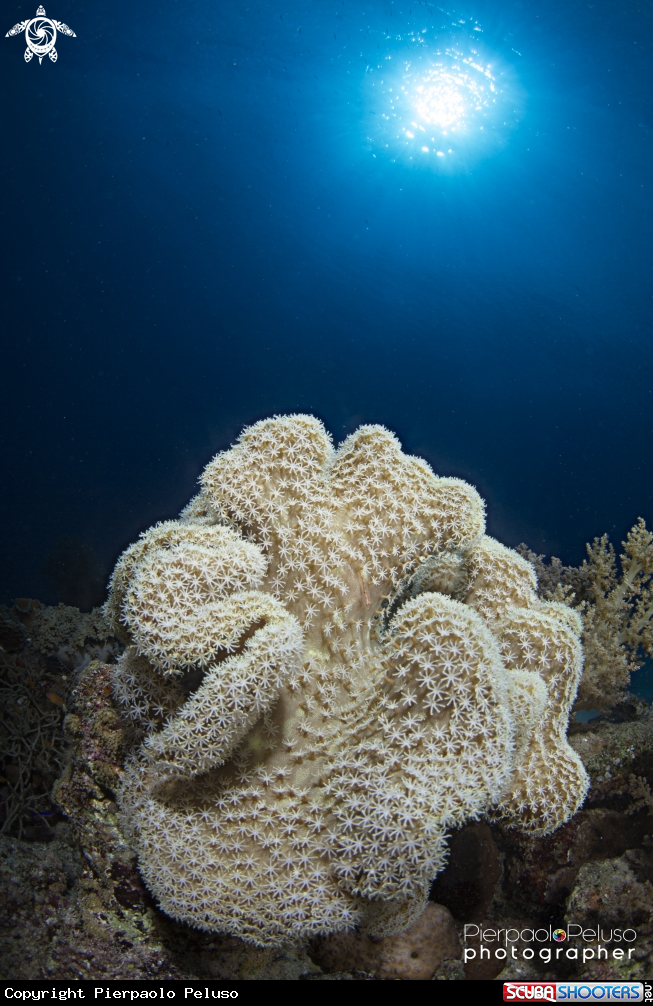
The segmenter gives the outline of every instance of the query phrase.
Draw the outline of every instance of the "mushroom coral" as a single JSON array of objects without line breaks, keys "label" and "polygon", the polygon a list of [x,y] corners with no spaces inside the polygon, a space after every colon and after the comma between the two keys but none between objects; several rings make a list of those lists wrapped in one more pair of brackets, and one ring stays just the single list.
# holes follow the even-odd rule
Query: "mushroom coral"
[{"label": "mushroom coral", "polygon": [[264,420],[244,430],[235,447],[214,457],[203,473],[201,491],[176,520],[155,525],[120,557],[104,613],[128,645],[115,672],[115,690],[127,713],[143,726],[146,736],[125,771],[120,797],[123,820],[137,851],[141,873],[165,912],[198,928],[230,933],[263,946],[359,927],[375,936],[406,930],[424,909],[431,880],[446,863],[446,831],[487,812],[544,835],[568,819],[584,799],[588,782],[581,762],[566,742],[566,728],[581,669],[579,617],[564,605],[539,601],[532,564],[484,534],[484,504],[474,489],[459,479],[437,477],[423,460],[404,455],[396,438],[381,426],[362,426],[336,450],[321,423],[311,416],[295,415]]}]

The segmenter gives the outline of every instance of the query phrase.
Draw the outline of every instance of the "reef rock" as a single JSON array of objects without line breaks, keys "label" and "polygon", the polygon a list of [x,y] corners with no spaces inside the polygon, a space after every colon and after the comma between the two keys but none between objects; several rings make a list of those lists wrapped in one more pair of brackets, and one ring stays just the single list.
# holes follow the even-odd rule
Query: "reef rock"
[{"label": "reef rock", "polygon": [[68,744],[65,770],[55,785],[53,796],[59,806],[59,819],[50,829],[48,842],[31,842],[0,835],[0,978],[28,980],[90,978],[143,981],[181,979],[286,980],[322,976],[302,949],[259,949],[234,938],[204,934],[172,920],[157,909],[140,879],[134,854],[121,831],[115,799],[125,753],[140,739],[132,724],[122,719],[112,694],[113,667],[96,661],[82,669],[67,699],[65,725]]},{"label": "reef rock", "polygon": [[443,906],[429,903],[423,914],[404,932],[393,936],[375,937],[359,932],[339,933],[316,939],[310,948],[310,956],[326,973],[360,971],[383,980],[430,980],[443,962],[461,959],[461,950],[455,924],[450,912]]}]

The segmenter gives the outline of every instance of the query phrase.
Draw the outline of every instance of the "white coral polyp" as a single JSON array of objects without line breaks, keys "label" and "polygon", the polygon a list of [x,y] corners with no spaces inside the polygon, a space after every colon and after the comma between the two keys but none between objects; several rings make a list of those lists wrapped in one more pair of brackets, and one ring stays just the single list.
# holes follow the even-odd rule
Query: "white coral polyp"
[{"label": "white coral polyp", "polygon": [[[120,557],[106,614],[126,632],[130,646],[117,668],[116,693],[133,717],[151,729],[126,773],[120,800],[144,878],[166,912],[199,928],[229,932],[264,946],[362,925],[379,935],[404,929],[422,910],[431,880],[446,862],[445,830],[492,810],[543,834],[564,821],[582,801],[587,781],[564,736],[580,670],[579,638],[565,611],[537,602],[532,566],[484,534],[484,507],[475,490],[460,480],[436,477],[424,461],[404,455],[396,438],[382,427],[361,427],[336,451],[320,422],[306,415],[268,419],[244,431],[236,447],[215,457],[202,475],[203,489],[178,520],[155,526]],[[203,674],[194,693],[171,686],[189,668]]]},{"label": "white coral polyp", "polygon": [[242,633],[253,621],[248,610],[235,614],[233,594],[237,595],[241,607],[247,609],[248,589],[260,586],[268,566],[260,550],[226,527],[207,527],[167,522],[156,526],[120,557],[111,586],[121,585],[121,596],[111,609],[119,607],[121,621],[128,627],[134,646],[155,666],[175,672],[188,667],[205,667],[223,651],[228,652],[233,649]]}]

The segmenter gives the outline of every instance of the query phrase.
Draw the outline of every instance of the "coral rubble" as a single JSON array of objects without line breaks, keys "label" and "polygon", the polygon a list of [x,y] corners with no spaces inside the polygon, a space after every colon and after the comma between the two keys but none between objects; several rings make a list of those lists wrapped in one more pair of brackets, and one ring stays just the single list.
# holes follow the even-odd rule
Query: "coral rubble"
[{"label": "coral rubble", "polygon": [[571,816],[584,799],[587,780],[581,760],[566,742],[566,726],[581,670],[578,615],[561,603],[539,601],[532,565],[484,535],[483,504],[473,488],[457,479],[437,478],[423,461],[404,455],[395,437],[382,427],[362,427],[335,450],[321,423],[309,416],[293,416],[264,421],[246,429],[235,447],[215,457],[202,476],[203,489],[177,520],[156,525],[127,550],[116,565],[105,615],[128,647],[116,667],[115,692],[146,737],[127,766],[119,794],[124,822],[144,879],[166,913],[204,930],[228,932],[264,946],[360,926],[372,936],[389,936],[410,926],[423,913],[431,881],[446,863],[445,831],[488,811],[536,834],[547,834]]}]

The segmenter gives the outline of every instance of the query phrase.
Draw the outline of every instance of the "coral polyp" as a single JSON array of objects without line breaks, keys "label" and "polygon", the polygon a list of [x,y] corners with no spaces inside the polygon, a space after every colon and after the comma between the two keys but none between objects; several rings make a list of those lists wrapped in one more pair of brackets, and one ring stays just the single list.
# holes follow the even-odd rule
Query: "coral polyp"
[{"label": "coral polyp", "polygon": [[259,422],[205,468],[201,491],[177,520],[154,526],[120,557],[106,613],[129,645],[116,668],[116,693],[128,712],[146,728],[146,738],[126,770],[119,801],[146,882],[166,912],[201,929],[226,931],[263,946],[359,926],[373,934],[386,935],[407,928],[424,910],[430,882],[446,863],[446,830],[491,811],[540,834],[554,829],[577,809],[588,785],[581,762],[565,741],[565,729],[581,670],[579,623],[569,608],[537,600],[534,568],[520,556],[484,535],[484,506],[475,489],[458,479],[436,477],[424,461],[404,454],[396,437],[380,426],[361,427],[336,450],[320,422],[309,416],[287,416]]}]

